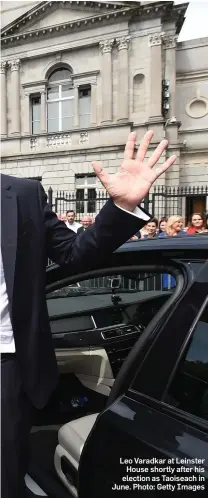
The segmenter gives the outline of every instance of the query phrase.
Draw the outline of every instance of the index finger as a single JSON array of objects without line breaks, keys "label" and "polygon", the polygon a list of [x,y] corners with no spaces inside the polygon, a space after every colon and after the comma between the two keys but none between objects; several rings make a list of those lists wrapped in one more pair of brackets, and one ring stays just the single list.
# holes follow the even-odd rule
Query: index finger
[{"label": "index finger", "polygon": [[150,142],[154,134],[155,133],[151,130],[149,130],[144,136],[142,141],[139,147],[136,158],[138,161],[143,162],[145,158]]},{"label": "index finger", "polygon": [[131,132],[128,137],[125,148],[124,155],[124,160],[133,159],[134,155],[135,144],[136,140],[136,132]]}]

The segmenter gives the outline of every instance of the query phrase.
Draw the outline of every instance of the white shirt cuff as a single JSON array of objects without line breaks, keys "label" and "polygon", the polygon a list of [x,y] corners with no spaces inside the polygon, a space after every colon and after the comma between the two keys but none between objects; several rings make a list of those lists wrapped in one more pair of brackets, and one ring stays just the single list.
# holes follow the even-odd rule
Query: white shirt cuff
[{"label": "white shirt cuff", "polygon": [[122,208],[115,203],[116,206],[120,209],[128,213],[129,214],[133,215],[145,221],[149,221],[150,220],[150,216],[145,213],[137,206],[133,212],[129,211],[126,210]]}]

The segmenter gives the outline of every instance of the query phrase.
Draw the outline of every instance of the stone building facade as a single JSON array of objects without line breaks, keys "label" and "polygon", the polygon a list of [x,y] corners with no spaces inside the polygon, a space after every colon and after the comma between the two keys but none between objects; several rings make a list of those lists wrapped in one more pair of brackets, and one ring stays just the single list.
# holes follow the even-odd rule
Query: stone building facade
[{"label": "stone building facade", "polygon": [[[79,196],[93,196],[101,187],[92,173],[91,161],[99,161],[112,173],[116,172],[121,163],[126,138],[131,130],[135,130],[139,141],[146,130],[153,129],[155,133],[152,148],[164,137],[169,138],[169,147],[166,156],[176,152],[177,160],[173,167],[157,182],[164,186],[192,186],[208,183],[208,39],[177,43],[177,38],[183,23],[187,4],[174,6],[173,2],[125,2],[47,1],[34,3],[29,11],[23,8],[20,15],[14,17],[2,28],[1,93],[1,142],[2,172],[16,176],[41,179],[44,188],[77,192]],[[201,207],[205,208],[206,198]]]}]

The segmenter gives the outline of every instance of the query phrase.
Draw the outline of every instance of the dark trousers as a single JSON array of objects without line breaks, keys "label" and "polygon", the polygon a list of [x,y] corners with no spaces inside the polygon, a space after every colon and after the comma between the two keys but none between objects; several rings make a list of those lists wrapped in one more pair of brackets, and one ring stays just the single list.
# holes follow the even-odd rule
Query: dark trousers
[{"label": "dark trousers", "polygon": [[29,434],[31,429],[32,419],[32,405],[22,389],[22,384],[16,355],[10,354],[1,355],[1,498],[25,498],[26,494],[24,478],[27,471],[29,443]]}]

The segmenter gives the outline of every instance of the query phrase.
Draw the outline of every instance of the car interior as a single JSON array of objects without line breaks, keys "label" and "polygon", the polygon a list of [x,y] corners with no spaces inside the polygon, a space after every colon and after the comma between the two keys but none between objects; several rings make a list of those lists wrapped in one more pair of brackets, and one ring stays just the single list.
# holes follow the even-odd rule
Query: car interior
[{"label": "car interior", "polygon": [[58,388],[45,409],[34,413],[34,422],[31,434],[29,475],[48,493],[44,496],[57,496],[50,493],[50,489],[55,489],[58,497],[77,496],[77,479],[80,455],[86,440],[99,414],[105,408],[120,368],[136,342],[149,324],[157,319],[159,310],[164,309],[167,313],[167,305],[177,288],[177,272],[173,269],[161,267],[146,267],[132,266],[128,267],[106,269],[102,271],[94,270],[88,278],[70,277],[50,284],[46,290],[47,303],[53,340],[60,376]]}]

